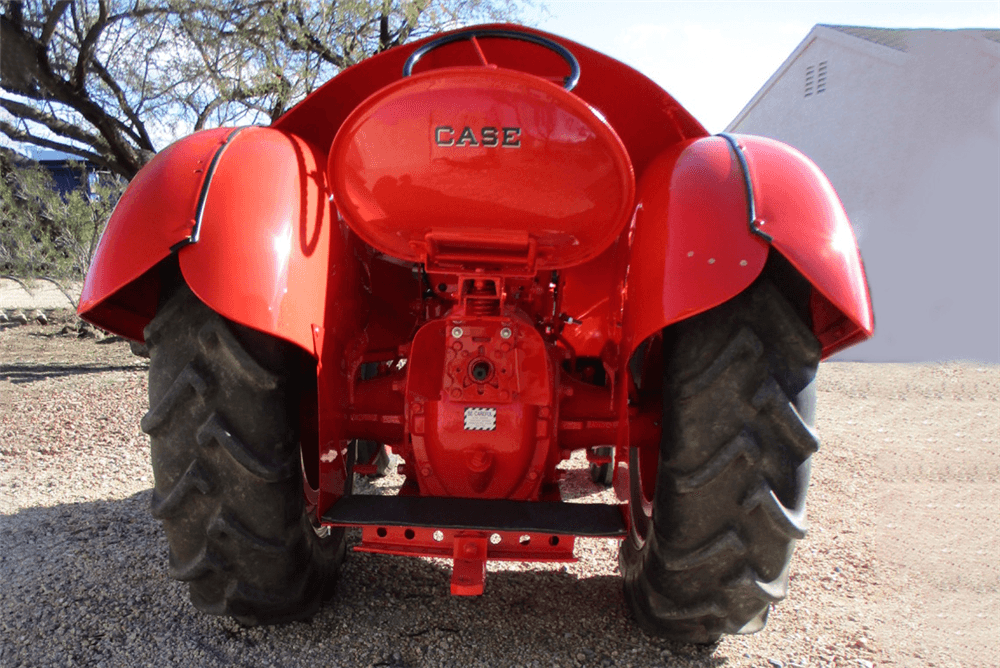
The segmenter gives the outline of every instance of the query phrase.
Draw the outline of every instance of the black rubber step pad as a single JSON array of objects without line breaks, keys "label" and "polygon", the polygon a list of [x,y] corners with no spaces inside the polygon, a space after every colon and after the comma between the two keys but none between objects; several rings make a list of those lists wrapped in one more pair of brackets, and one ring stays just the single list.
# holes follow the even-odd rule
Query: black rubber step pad
[{"label": "black rubber step pad", "polygon": [[628,533],[620,506],[611,504],[589,504],[438,497],[411,497],[355,495],[344,497],[332,506],[322,518],[324,523],[351,526],[397,526],[490,531],[516,531],[598,537],[623,537]]}]

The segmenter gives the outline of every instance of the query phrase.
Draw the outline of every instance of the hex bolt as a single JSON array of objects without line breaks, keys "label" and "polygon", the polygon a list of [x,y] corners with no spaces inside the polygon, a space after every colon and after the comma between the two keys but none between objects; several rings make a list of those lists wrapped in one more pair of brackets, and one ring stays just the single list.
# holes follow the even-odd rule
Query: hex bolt
[{"label": "hex bolt", "polygon": [[451,333],[454,338],[460,338],[463,336],[464,332],[462,328],[460,327],[454,327],[451,332]]},{"label": "hex bolt", "polygon": [[501,338],[506,339],[510,339],[512,335],[512,331],[509,327],[505,327],[500,330],[500,334]]}]

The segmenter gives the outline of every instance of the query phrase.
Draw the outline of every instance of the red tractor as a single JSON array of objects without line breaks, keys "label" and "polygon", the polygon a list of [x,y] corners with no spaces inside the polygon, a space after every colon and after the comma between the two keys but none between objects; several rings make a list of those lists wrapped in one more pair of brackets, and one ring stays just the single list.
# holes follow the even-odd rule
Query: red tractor
[{"label": "red tractor", "polygon": [[[813,451],[814,378],[819,360],[872,335],[873,317],[863,268],[849,221],[830,183],[809,159],[775,140],[710,134],[654,82],[619,62],[568,40],[519,26],[495,25],[454,31],[388,51],[344,71],[270,126],[200,131],[165,148],[137,175],[115,210],[86,281],[79,313],[103,328],[149,345],[149,411],[141,426],[151,437],[155,485],[151,507],[170,540],[170,576],[188,582],[195,607],[254,625],[308,617],[329,594],[345,552],[345,527],[361,527],[360,552],[453,558],[452,594],[482,594],[487,560],[572,561],[575,536],[619,538],[625,598],[640,626],[652,633],[696,643],[762,628],[770,605],[786,596],[792,544],[805,533],[804,503]],[[594,477],[614,486],[618,504],[567,503],[561,498],[559,465],[576,451],[586,451]],[[386,463],[386,447],[400,459],[405,482],[396,496],[353,495],[354,474],[371,473]]]}]

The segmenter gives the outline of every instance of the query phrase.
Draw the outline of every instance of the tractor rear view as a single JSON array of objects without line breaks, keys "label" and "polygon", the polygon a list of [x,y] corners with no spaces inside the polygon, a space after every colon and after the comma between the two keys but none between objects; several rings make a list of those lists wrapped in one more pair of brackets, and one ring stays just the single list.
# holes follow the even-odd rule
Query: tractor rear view
[{"label": "tractor rear view", "polygon": [[[385,52],[341,73],[271,126],[201,131],[164,149],[133,181],[108,225],[86,283],[79,311],[93,323],[150,346],[149,411],[141,425],[151,438],[155,485],[151,508],[169,537],[171,576],[189,583],[192,602],[201,610],[257,625],[309,617],[329,595],[345,551],[345,528],[361,527],[360,552],[451,558],[453,595],[483,594],[487,560],[573,561],[575,537],[618,538],[625,598],[639,626],[654,634],[697,643],[763,628],[769,606],[785,597],[793,543],[805,534],[805,497],[813,451],[814,378],[819,360],[872,335],[873,319],[864,273],[849,222],[831,185],[807,158],[776,141],[746,136],[712,135],[644,75],[583,46],[527,28],[500,24],[455,31]],[[594,480],[614,486],[617,504],[568,503],[561,497],[559,463],[585,450]],[[406,480],[395,497],[353,494],[354,475],[384,471],[389,450]]]}]

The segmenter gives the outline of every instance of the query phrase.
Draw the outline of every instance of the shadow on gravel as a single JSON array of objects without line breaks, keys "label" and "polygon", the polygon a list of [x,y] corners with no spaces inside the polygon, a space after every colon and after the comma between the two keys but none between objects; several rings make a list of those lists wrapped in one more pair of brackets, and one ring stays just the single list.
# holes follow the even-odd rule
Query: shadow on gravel
[{"label": "shadow on gravel", "polygon": [[728,659],[716,655],[716,647],[685,646],[647,637],[627,619],[618,576],[599,576],[581,579],[562,570],[489,572],[485,596],[473,598],[449,596],[450,563],[349,552],[334,598],[310,622],[245,629],[229,619],[202,615],[189,603],[185,586],[166,577],[167,545],[159,526],[148,514],[149,490],[125,499],[27,509],[0,518],[0,666],[247,666],[386,666],[394,668],[492,666],[725,666]]},{"label": "shadow on gravel", "polygon": [[95,364],[74,365],[60,364],[6,364],[0,365],[0,380],[7,380],[14,384],[23,384],[55,378],[83,374],[123,371],[136,371],[144,374],[148,371],[146,365],[138,363],[134,365],[120,365],[116,366]]}]

